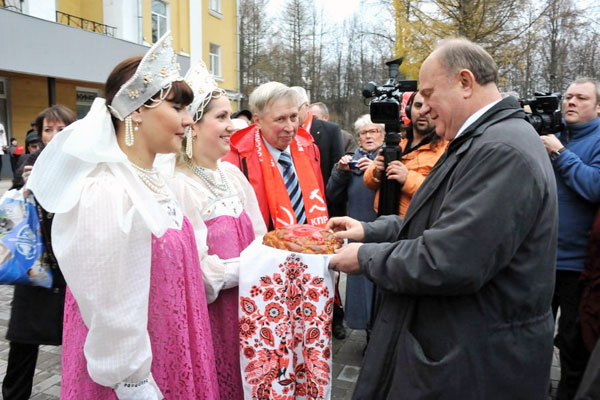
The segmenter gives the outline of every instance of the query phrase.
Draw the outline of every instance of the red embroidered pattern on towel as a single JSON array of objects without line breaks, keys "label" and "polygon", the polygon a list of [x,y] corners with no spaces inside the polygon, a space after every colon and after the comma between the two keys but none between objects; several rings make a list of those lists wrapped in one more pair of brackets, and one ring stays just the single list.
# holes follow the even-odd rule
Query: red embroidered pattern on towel
[{"label": "red embroidered pattern on towel", "polygon": [[331,323],[333,307],[333,293],[325,279],[310,272],[307,264],[302,261],[301,255],[290,253],[283,263],[279,264],[271,274],[260,276],[259,281],[252,285],[248,293],[240,292],[240,313],[239,326],[241,343],[243,378],[247,387],[251,387],[253,399],[279,399],[283,400],[302,399],[326,399],[330,392],[331,370]]}]

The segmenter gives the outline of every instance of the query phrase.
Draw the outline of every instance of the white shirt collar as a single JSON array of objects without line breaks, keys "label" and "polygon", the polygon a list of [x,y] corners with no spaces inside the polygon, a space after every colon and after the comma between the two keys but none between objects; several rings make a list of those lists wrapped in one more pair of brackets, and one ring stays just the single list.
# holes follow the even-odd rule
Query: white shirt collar
[{"label": "white shirt collar", "polygon": [[[284,172],[284,169],[283,165],[278,162],[280,156],[282,152],[287,152],[290,156],[291,158],[291,153],[290,146],[286,147],[286,149],[282,150],[280,150],[269,144],[263,137],[263,141],[265,144],[270,153],[273,158],[275,165],[277,165],[278,169],[282,176],[283,176]],[[295,169],[293,165],[293,160],[292,163],[292,167],[295,173]]]},{"label": "white shirt collar", "polygon": [[487,111],[491,108],[496,104],[502,100],[500,99],[499,99],[488,104],[477,111],[467,118],[458,131],[453,140],[457,138],[471,125],[478,119]]},{"label": "white shirt collar", "polygon": [[279,160],[279,157],[282,152],[286,152],[291,155],[290,148],[289,146],[284,149],[285,150],[280,150],[269,144],[267,140],[263,138],[263,140],[265,144],[271,155],[276,162]]}]

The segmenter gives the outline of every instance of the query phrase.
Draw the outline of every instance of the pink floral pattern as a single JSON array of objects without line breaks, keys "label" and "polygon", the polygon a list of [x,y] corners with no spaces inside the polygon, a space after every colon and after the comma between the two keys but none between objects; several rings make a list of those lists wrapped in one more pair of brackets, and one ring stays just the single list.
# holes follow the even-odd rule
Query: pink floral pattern
[{"label": "pink floral pattern", "polygon": [[[188,220],[184,218],[182,230],[170,229],[160,238],[152,236],[152,260],[148,314],[148,330],[153,355],[151,372],[165,399],[201,399],[212,400],[219,399],[219,390],[213,345],[204,287],[193,230]],[[65,307],[63,337],[61,399],[117,399],[112,388],[99,385],[90,378],[83,350],[88,330],[84,323],[73,295],[68,289],[65,298]]]},{"label": "pink floral pattern", "polygon": [[[326,258],[292,253],[260,246],[262,250],[253,255],[259,259],[250,261],[255,279],[240,277],[240,315],[239,319],[242,369],[246,398],[259,399],[278,399],[282,400],[303,399],[317,400],[329,398],[331,375],[331,330],[333,294],[333,283],[327,268]],[[270,256],[264,257],[265,250]]]},{"label": "pink floral pattern", "polygon": [[[220,396],[221,400],[243,400],[242,378],[240,368],[240,351],[238,329],[250,336],[256,331],[256,324],[250,320],[244,325],[238,319],[238,287],[221,290],[216,301],[208,305],[214,350],[217,356],[215,360],[219,383]],[[251,220],[244,210],[238,217],[226,216],[221,216],[205,221],[208,230],[207,237],[208,253],[217,255],[222,259],[239,257],[241,251],[247,247],[254,239],[254,233]]]}]

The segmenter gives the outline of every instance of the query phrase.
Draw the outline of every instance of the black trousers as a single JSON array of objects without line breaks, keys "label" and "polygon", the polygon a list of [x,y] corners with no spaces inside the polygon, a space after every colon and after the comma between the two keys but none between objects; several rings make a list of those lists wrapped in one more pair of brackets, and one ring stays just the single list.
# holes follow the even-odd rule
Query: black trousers
[{"label": "black trousers", "polygon": [[591,355],[577,394],[576,400],[589,400],[600,399],[600,341],[598,341]]},{"label": "black trousers", "polygon": [[32,390],[33,380],[38,354],[38,345],[34,344],[28,344],[13,342],[11,340],[8,361],[6,375],[2,384],[2,393],[4,400],[26,400],[30,398]]},{"label": "black trousers", "polygon": [[555,320],[560,307],[560,317],[558,321],[558,330],[554,342],[559,351],[559,355],[561,367],[561,376],[557,393],[557,400],[569,400],[574,399],[585,370],[589,356],[589,352],[583,342],[578,308],[581,296],[582,286],[579,280],[580,273],[575,271],[557,271],[556,276],[555,290],[552,307]]}]

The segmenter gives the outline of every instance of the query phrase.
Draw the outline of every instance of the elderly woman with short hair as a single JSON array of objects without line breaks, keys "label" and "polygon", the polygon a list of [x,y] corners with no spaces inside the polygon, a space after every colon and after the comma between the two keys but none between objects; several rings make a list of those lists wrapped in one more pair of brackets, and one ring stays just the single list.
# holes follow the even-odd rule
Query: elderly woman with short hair
[{"label": "elderly woman with short hair", "polygon": [[300,103],[297,92],[279,82],[269,82],[258,87],[251,93],[249,103],[253,116],[254,124],[233,134],[230,144],[230,151],[223,159],[237,166],[248,179],[255,192],[265,224],[270,229],[297,223],[304,223],[314,225],[324,225],[328,219],[324,187],[320,167],[320,155],[311,135],[298,125],[298,107]]},{"label": "elderly woman with short hair", "polygon": [[[346,202],[348,216],[361,221],[369,222],[376,219],[377,215],[373,208],[375,192],[366,187],[363,180],[363,175],[365,171],[372,163],[383,143],[384,137],[384,125],[373,123],[368,113],[358,118],[353,127],[358,138],[359,148],[351,155],[346,155],[342,157],[332,171],[331,177],[327,185],[326,196],[332,202]],[[345,319],[348,326],[353,329],[368,329],[371,313],[374,285],[363,274],[348,276],[347,281],[345,311]]]}]

